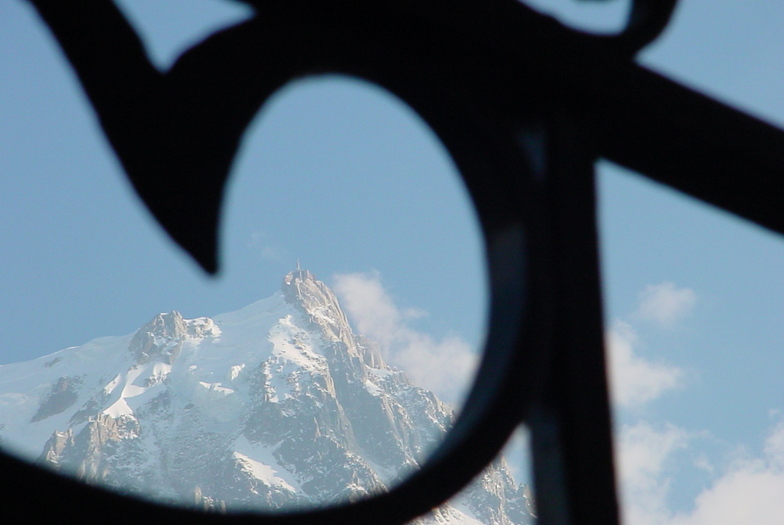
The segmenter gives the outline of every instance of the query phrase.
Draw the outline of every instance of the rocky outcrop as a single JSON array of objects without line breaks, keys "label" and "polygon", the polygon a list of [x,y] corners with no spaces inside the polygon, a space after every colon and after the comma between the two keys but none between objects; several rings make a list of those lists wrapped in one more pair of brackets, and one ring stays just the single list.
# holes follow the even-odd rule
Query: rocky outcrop
[{"label": "rocky outcrop", "polygon": [[48,393],[41,402],[36,412],[30,421],[34,423],[55,415],[62,413],[74,404],[78,398],[77,389],[84,382],[82,377],[77,376],[75,377],[60,377]]},{"label": "rocky outcrop", "polygon": [[213,321],[206,318],[197,319],[186,322],[178,311],[173,311],[168,313],[162,313],[153,318],[150,322],[136,332],[129,347],[129,351],[137,364],[143,364],[154,359],[171,365],[180,354],[184,340],[188,338],[199,338],[215,335]]}]

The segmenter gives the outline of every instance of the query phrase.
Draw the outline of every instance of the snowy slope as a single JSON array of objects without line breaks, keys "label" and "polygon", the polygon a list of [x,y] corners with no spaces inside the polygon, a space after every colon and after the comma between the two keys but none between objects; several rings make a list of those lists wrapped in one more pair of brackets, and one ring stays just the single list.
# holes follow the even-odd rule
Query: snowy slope
[{"label": "snowy slope", "polygon": [[[332,291],[307,271],[297,270],[286,275],[280,292],[237,311],[209,318],[185,319],[177,312],[161,313],[132,335],[102,338],[31,361],[0,366],[0,447],[91,483],[166,502],[229,510],[249,507],[271,509],[346,501],[383,491],[420,464],[443,437],[453,419],[452,411],[430,392],[410,384],[402,372],[387,365],[373,343],[354,334]],[[455,502],[422,519],[422,523],[463,524],[520,524],[532,521],[524,488],[516,485],[502,461],[492,466]]]}]

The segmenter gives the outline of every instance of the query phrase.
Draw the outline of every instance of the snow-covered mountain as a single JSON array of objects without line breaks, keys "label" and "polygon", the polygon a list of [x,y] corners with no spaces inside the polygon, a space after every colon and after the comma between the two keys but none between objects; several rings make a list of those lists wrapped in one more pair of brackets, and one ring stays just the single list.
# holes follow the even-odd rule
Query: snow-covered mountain
[{"label": "snow-covered mountain", "polygon": [[[0,447],[86,481],[155,500],[222,510],[308,506],[352,500],[387,489],[421,464],[451,426],[455,414],[429,391],[410,384],[404,373],[386,364],[374,343],[353,332],[332,291],[306,270],[297,270],[286,275],[280,292],[237,311],[209,318],[185,319],[176,311],[159,314],[133,335],[101,338],[30,361],[0,366]],[[534,522],[526,487],[516,485],[503,460],[497,461],[453,502],[417,522],[447,524],[526,524]]]}]

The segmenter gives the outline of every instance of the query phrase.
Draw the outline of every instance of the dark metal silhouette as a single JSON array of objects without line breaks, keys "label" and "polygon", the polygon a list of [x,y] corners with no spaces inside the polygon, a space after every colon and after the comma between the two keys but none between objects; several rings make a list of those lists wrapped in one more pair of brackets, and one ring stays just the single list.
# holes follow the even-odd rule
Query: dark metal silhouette
[{"label": "dark metal silhouette", "polygon": [[513,0],[341,0],[314,2],[303,0],[248,0],[257,13],[252,19],[214,34],[182,54],[168,73],[153,68],[136,34],[110,0],[30,0],[51,29],[77,73],[111,143],[136,191],[168,234],[209,273],[218,271],[217,230],[224,185],[243,131],[263,103],[278,87],[299,76],[336,72],[358,76],[385,87],[411,105],[430,124],[452,154],[471,193],[484,230],[491,285],[490,333],[480,371],[466,407],[446,442],[422,470],[389,493],[351,505],[305,513],[215,516],[139,502],[39,471],[8,457],[1,457],[8,504],[41,521],[48,519],[128,522],[400,524],[446,501],[492,460],[516,426],[525,421],[532,430],[537,506],[542,525],[613,524],[618,522],[604,357],[595,218],[594,161],[601,156],[776,231],[784,233],[784,220],[777,206],[784,192],[784,133],[635,64],[633,54],[660,35],[675,8],[676,0],[635,0],[627,29],[614,36],[589,35],[569,29]]}]

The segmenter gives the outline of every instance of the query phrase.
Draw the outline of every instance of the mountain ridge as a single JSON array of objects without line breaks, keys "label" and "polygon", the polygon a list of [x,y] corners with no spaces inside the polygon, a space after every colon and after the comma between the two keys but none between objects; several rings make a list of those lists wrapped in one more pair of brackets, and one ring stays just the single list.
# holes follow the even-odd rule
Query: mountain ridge
[{"label": "mountain ridge", "polygon": [[[307,270],[298,269],[285,275],[279,292],[236,311],[207,318],[184,319],[177,311],[158,314],[132,335],[97,339],[29,362],[0,366],[0,446],[61,472],[131,494],[168,503],[186,504],[222,511],[256,508],[270,510],[353,501],[385,490],[420,466],[451,426],[455,414],[431,392],[411,384],[403,372],[387,365],[376,344],[354,333],[333,292]],[[497,461],[456,500],[418,521],[422,523],[527,524],[534,518],[526,487],[516,485],[502,459]]]}]

